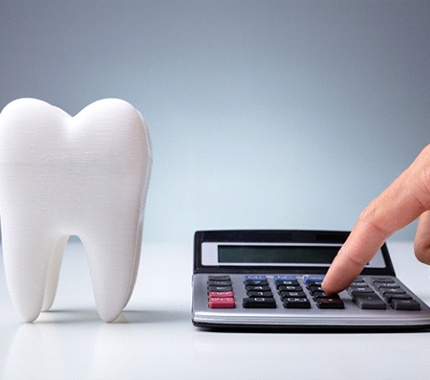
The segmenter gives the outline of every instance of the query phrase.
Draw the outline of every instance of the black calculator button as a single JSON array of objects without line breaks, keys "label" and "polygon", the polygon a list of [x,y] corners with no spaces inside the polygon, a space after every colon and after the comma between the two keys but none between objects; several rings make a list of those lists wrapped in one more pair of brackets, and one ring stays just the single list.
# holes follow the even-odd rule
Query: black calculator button
[{"label": "black calculator button", "polygon": [[244,298],[243,300],[243,304],[242,304],[244,308],[276,308],[276,303],[274,299],[275,298],[262,297],[258,297],[256,298]]},{"label": "black calculator button", "polygon": [[250,297],[257,297],[257,298],[261,297],[265,298],[266,297],[273,297],[273,295],[271,291],[248,291],[247,294]]},{"label": "black calculator button", "polygon": [[339,296],[338,294],[330,295],[324,292],[320,291],[315,291],[317,292],[313,292],[312,295],[315,298],[313,299],[322,298],[339,298]]},{"label": "black calculator button", "polygon": [[280,292],[280,295],[282,299],[285,298],[304,298],[306,297],[305,293],[300,291],[298,292],[290,292],[284,291],[286,292]]},{"label": "black calculator button", "polygon": [[282,292],[285,291],[291,292],[296,291],[301,291],[304,289],[300,286],[290,285],[279,285],[278,287],[278,291]]},{"label": "black calculator button", "polygon": [[379,283],[395,283],[394,279],[382,277],[378,278],[379,277],[376,277],[372,278],[372,281],[375,286]]},{"label": "black calculator button", "polygon": [[305,297],[293,297],[289,298],[285,298],[283,301],[283,304],[285,308],[292,308],[307,309],[311,307],[309,300]]},{"label": "black calculator button", "polygon": [[392,299],[390,304],[393,309],[398,310],[420,310],[421,308],[420,304],[415,300],[412,299],[408,300],[396,299]]},{"label": "black calculator button", "polygon": [[244,282],[245,285],[262,286],[268,286],[268,281],[266,280],[261,280],[245,279]]},{"label": "black calculator button", "polygon": [[296,280],[277,280],[275,283],[278,288],[280,287],[278,286],[299,286],[299,282]]},{"label": "black calculator button", "polygon": [[318,308],[323,309],[344,309],[344,304],[342,300],[339,298],[331,297],[329,298],[317,298],[315,301]]},{"label": "black calculator button", "polygon": [[264,286],[256,285],[258,286],[252,285],[248,285],[245,287],[247,291],[271,291],[270,287],[268,286]]},{"label": "black calculator button", "polygon": [[367,286],[366,283],[366,282],[363,278],[359,277],[357,277],[351,284],[351,286]]},{"label": "black calculator button", "polygon": [[357,305],[360,309],[386,309],[386,303],[382,300],[375,294],[371,295],[372,294],[358,294],[354,295],[353,300]]},{"label": "black calculator button", "polygon": [[315,292],[322,292],[324,291],[322,287],[320,286],[322,285],[315,285],[317,284],[308,286],[308,288],[311,294]]},{"label": "black calculator button", "polygon": [[350,287],[367,287],[367,283],[363,281],[357,282],[359,281],[355,281],[350,284]]}]

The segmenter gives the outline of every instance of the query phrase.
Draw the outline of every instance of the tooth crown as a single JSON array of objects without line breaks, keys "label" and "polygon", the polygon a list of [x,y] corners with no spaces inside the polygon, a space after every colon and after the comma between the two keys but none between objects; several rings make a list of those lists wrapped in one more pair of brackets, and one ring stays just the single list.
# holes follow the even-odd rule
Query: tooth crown
[{"label": "tooth crown", "polygon": [[0,209],[6,278],[11,298],[17,310],[26,321],[34,321],[42,310],[48,310],[54,299],[64,247],[70,235],[79,235],[86,250],[90,267],[96,304],[101,318],[106,321],[114,320],[125,306],[131,295],[136,278],[140,253],[144,208],[150,175],[152,159],[149,132],[139,112],[126,102],[118,99],[104,99],[91,104],[74,117],[55,107],[37,99],[19,99],[6,106],[0,114]]}]

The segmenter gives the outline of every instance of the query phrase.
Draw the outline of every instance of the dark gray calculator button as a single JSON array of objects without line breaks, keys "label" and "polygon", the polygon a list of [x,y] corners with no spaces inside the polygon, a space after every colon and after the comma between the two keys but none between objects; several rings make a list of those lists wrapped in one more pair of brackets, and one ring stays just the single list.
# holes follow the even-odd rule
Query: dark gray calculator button
[{"label": "dark gray calculator button", "polygon": [[208,280],[207,283],[208,285],[213,286],[232,286],[231,281],[223,280]]},{"label": "dark gray calculator button", "polygon": [[229,281],[231,280],[230,276],[226,275],[209,275],[208,278],[209,282],[210,280],[225,281]]},{"label": "dark gray calculator button", "polygon": [[287,298],[283,300],[283,304],[285,308],[294,308],[307,309],[311,307],[310,304],[309,300],[306,298],[300,298],[295,297],[291,298]]},{"label": "dark gray calculator button", "polygon": [[389,302],[391,302],[391,300],[396,299],[409,300],[413,298],[409,295],[405,293],[406,294],[387,294],[385,295],[385,299]]},{"label": "dark gray calculator button", "polygon": [[365,286],[366,287],[352,287],[348,288],[348,293],[352,296],[356,295],[357,294],[374,294],[374,290],[369,287]]},{"label": "dark gray calculator button", "polygon": [[382,283],[395,283],[395,281],[393,279],[384,277],[373,277],[372,280],[373,284]]},{"label": "dark gray calculator button", "polygon": [[244,308],[276,308],[276,303],[274,299],[275,298],[270,298],[262,297],[260,298],[244,298],[243,300],[243,304],[242,304]]},{"label": "dark gray calculator button", "polygon": [[412,300],[392,299],[390,304],[393,309],[398,310],[420,310],[421,308],[420,304],[415,300],[411,299]]},{"label": "dark gray calculator button", "polygon": [[383,291],[385,289],[399,289],[400,287],[400,286],[394,283],[374,283],[375,287],[380,291]]},{"label": "dark gray calculator button", "polygon": [[362,281],[358,282],[359,281],[355,281],[351,283],[350,287],[365,287],[367,286],[366,282]]},{"label": "dark gray calculator button", "polygon": [[404,293],[406,292],[399,288],[384,288],[380,289],[380,293],[381,292],[383,296],[385,296],[389,294],[406,294]]},{"label": "dark gray calculator button", "polygon": [[214,286],[210,285],[209,287],[208,285],[208,290],[211,291],[231,291],[232,289],[232,287],[230,286]]},{"label": "dark gray calculator button", "polygon": [[344,305],[342,300],[339,298],[335,298],[332,297],[328,298],[319,298],[315,300],[317,307],[321,309],[344,309]]},{"label": "dark gray calculator button", "polygon": [[364,282],[365,284],[366,282],[362,277],[358,277],[352,282],[355,283],[360,284],[362,287]]},{"label": "dark gray calculator button", "polygon": [[357,305],[359,308],[364,309],[386,309],[386,303],[382,300],[375,294],[374,295],[366,294],[356,294],[358,295],[354,295],[353,300]]}]

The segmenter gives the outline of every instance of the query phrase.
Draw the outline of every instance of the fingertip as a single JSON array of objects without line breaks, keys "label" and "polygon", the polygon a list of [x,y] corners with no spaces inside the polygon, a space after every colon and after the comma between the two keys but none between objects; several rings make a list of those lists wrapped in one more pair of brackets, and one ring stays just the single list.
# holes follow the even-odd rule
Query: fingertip
[{"label": "fingertip", "polygon": [[422,246],[415,244],[414,249],[415,255],[418,260],[422,263],[425,264],[430,265],[430,247],[428,246]]},{"label": "fingertip", "polygon": [[326,275],[323,281],[322,286],[323,289],[325,293],[330,294],[335,294],[340,292],[344,290],[349,285],[343,286],[339,281],[335,280],[333,280],[332,276],[328,275]]}]

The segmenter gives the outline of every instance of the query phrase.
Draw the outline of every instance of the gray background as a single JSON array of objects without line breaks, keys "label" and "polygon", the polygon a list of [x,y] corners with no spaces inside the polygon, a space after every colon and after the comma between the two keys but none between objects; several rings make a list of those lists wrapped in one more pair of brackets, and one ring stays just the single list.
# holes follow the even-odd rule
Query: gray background
[{"label": "gray background", "polygon": [[[144,239],[150,241],[191,242],[195,229],[243,228],[350,229],[364,206],[399,175],[430,140],[430,2],[405,1],[298,1],[114,1],[0,1],[0,108],[18,97],[37,97],[58,106],[73,115],[88,104],[100,98],[115,97],[126,99],[142,112],[151,130],[154,149],[153,176],[147,203]],[[414,225],[394,235],[402,239],[413,239]]]}]

